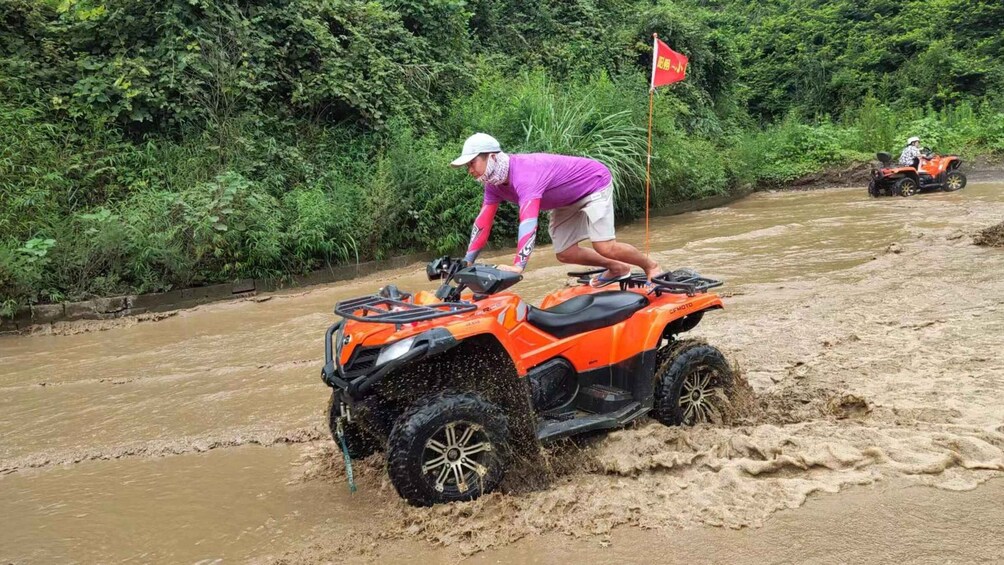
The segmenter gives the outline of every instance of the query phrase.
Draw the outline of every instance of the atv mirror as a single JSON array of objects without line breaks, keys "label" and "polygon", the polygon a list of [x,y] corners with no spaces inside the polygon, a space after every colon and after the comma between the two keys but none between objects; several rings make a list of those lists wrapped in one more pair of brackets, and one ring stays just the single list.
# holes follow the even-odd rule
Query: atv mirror
[{"label": "atv mirror", "polygon": [[469,289],[476,295],[491,295],[502,291],[522,280],[522,275],[517,273],[479,265],[462,269],[453,276],[453,280]]}]

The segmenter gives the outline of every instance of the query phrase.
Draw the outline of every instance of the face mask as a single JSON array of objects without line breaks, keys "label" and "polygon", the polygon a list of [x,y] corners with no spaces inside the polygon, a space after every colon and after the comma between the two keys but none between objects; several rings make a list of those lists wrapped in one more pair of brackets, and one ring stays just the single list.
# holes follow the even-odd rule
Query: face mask
[{"label": "face mask", "polygon": [[497,185],[503,184],[508,180],[509,164],[509,156],[503,152],[498,152],[488,156],[484,174],[477,178],[479,182]]}]

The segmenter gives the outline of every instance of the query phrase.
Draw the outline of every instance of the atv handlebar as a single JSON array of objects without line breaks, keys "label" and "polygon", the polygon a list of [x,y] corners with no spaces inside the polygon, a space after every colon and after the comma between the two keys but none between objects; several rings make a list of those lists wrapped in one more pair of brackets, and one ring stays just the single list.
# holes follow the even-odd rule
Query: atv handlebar
[{"label": "atv handlebar", "polygon": [[[427,265],[426,273],[430,281],[442,279],[443,283],[437,291],[436,296],[445,302],[460,302],[460,294],[465,289],[470,289],[475,295],[475,299],[500,292],[522,280],[521,274],[497,268],[491,265],[477,264],[468,265],[466,260],[444,256],[432,260]],[[455,282],[457,286],[451,286],[450,282]]]}]

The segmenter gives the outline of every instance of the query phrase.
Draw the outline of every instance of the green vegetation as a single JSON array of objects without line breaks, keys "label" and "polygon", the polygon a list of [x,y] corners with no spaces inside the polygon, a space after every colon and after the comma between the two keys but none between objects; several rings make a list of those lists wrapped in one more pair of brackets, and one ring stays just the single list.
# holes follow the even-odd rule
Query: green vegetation
[{"label": "green vegetation", "polygon": [[[968,155],[1004,152],[1004,5],[987,0],[776,0],[754,3],[731,0],[599,0],[544,3],[521,0],[254,0],[237,4],[215,0],[0,0],[0,315],[23,304],[175,288],[252,277],[279,276],[416,249],[446,251],[463,246],[481,200],[478,183],[446,165],[472,131],[490,131],[510,151],[548,151],[592,156],[606,163],[616,176],[619,214],[628,219],[642,214],[651,32],[691,59],[687,80],[657,93],[654,127],[653,194],[655,206],[755,186],[777,186],[824,167],[869,159],[875,150],[897,151],[906,135],[922,135],[927,146]],[[502,245],[513,243],[516,211],[504,207],[492,239]]]}]

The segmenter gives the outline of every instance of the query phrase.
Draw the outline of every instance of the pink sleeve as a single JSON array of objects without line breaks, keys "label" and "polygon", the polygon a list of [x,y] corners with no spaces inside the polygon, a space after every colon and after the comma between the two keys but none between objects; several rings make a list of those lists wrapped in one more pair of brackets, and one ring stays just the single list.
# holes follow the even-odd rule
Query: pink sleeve
[{"label": "pink sleeve", "polygon": [[514,259],[514,265],[521,268],[525,269],[530,256],[534,249],[540,203],[540,198],[536,198],[520,203],[519,220],[520,220],[518,232],[517,253]]},{"label": "pink sleeve", "polygon": [[489,203],[487,196],[479,214],[475,220],[468,249],[464,259],[468,263],[473,263],[487,242],[489,237],[492,224],[498,207],[498,203]]}]

